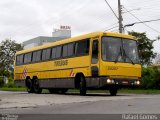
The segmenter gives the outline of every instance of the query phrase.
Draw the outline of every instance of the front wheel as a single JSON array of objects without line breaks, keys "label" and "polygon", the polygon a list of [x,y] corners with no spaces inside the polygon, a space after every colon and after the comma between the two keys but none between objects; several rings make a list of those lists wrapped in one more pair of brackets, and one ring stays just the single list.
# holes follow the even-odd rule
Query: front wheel
[{"label": "front wheel", "polygon": [[86,96],[86,82],[84,77],[82,75],[80,78],[80,95],[84,96],[85,94]]},{"label": "front wheel", "polygon": [[118,88],[116,87],[111,87],[109,90],[111,96],[116,96],[117,94]]},{"label": "front wheel", "polygon": [[42,93],[42,87],[41,89],[39,83],[38,79],[34,79],[34,80],[33,84],[34,82],[33,86],[35,93],[39,94]]}]

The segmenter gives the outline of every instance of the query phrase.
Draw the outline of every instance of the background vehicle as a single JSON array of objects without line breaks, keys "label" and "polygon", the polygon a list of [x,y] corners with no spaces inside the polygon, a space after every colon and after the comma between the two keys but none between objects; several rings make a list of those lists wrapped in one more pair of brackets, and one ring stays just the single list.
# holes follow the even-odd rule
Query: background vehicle
[{"label": "background vehicle", "polygon": [[136,40],[131,36],[122,34],[105,32],[97,32],[68,39],[55,42],[25,50],[20,51],[16,53],[14,77],[16,84],[26,86],[29,93],[41,93],[43,89],[48,89],[52,93],[65,93],[70,88],[76,88],[80,89],[80,94],[85,95],[87,89],[108,89],[111,95],[116,95],[118,88],[123,87],[137,86],[140,85],[141,71],[141,65],[139,64],[139,60]]}]

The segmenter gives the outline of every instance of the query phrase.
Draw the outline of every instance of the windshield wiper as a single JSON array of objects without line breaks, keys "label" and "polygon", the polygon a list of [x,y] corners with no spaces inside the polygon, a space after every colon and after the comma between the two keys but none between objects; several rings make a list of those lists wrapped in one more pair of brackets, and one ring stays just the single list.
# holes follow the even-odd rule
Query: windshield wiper
[{"label": "windshield wiper", "polygon": [[135,64],[131,58],[127,55],[124,49],[123,48],[123,52],[124,56],[125,56],[130,60],[133,65]]},{"label": "windshield wiper", "polygon": [[122,48],[120,46],[120,50],[117,56],[116,57],[115,61],[113,62],[117,63],[118,61],[119,56],[121,55],[122,57]]}]

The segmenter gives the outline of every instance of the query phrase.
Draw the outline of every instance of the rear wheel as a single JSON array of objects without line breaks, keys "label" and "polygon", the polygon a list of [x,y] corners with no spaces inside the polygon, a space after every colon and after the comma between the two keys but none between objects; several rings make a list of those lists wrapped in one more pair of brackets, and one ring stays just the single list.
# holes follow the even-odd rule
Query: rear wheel
[{"label": "rear wheel", "polygon": [[116,87],[111,87],[109,90],[111,96],[116,96],[117,94],[118,88]]},{"label": "rear wheel", "polygon": [[86,82],[84,77],[82,76],[80,76],[80,95],[84,96],[85,94],[86,96]]},{"label": "rear wheel", "polygon": [[30,93],[34,93],[34,90],[32,81],[29,77],[29,79],[26,79],[26,84],[27,92]]},{"label": "rear wheel", "polygon": [[35,93],[39,94],[42,93],[42,87],[41,89],[39,83],[38,79],[34,79],[33,84],[33,86]]}]

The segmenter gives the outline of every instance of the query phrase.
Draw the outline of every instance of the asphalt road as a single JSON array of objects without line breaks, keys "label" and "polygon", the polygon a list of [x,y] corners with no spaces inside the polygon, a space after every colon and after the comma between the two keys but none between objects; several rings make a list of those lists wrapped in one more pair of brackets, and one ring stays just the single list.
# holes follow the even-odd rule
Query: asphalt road
[{"label": "asphalt road", "polygon": [[131,114],[129,113],[136,114],[160,114],[160,95],[156,95],[130,94],[119,94],[116,96],[109,96],[109,94],[87,94],[87,96],[79,96],[79,94],[68,94],[64,95],[52,94],[29,94],[25,92],[8,92],[0,91],[0,113],[3,114],[56,114]]}]

